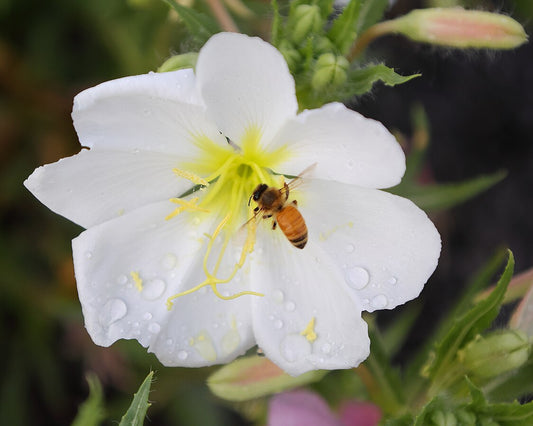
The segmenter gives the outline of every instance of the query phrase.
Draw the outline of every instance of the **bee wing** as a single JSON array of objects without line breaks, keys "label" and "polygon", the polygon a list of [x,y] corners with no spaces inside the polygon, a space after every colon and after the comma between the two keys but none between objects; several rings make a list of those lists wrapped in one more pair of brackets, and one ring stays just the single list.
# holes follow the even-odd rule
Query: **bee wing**
[{"label": "bee wing", "polygon": [[[290,191],[291,191],[302,185],[304,182],[304,178],[309,176],[313,171],[318,163],[314,163],[304,169],[301,173],[294,178],[287,184],[289,192]],[[288,190],[284,187],[279,190],[283,193],[287,191]]]}]

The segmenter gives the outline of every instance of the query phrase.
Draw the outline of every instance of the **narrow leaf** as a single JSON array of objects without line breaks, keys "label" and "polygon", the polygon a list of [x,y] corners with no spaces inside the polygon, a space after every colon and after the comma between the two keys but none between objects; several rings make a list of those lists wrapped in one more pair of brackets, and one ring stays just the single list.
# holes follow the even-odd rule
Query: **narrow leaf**
[{"label": "narrow leaf", "polygon": [[357,34],[360,34],[368,28],[378,22],[383,18],[385,11],[388,6],[388,0],[364,0],[359,17],[357,25]]},{"label": "narrow leaf", "polygon": [[85,402],[79,407],[78,413],[71,426],[94,426],[98,425],[103,421],[105,412],[104,405],[102,387],[98,377],[94,374],[88,374],[86,378],[89,386],[89,396]]},{"label": "narrow leaf", "polygon": [[210,17],[191,8],[183,6],[172,0],[163,0],[168,4],[177,12],[187,27],[190,33],[199,43],[203,44],[214,34],[220,31],[218,24]]},{"label": "narrow leaf", "polygon": [[340,16],[336,19],[328,33],[328,37],[337,48],[342,55],[346,55],[348,52],[356,37],[356,24],[358,19],[361,6],[361,0],[350,0],[349,4],[344,9]]},{"label": "narrow leaf", "polygon": [[494,291],[490,296],[473,307],[464,315],[458,319],[441,341],[437,343],[433,359],[425,370],[429,378],[437,382],[436,378],[441,379],[447,375],[448,371],[454,364],[457,351],[474,338],[480,332],[488,327],[496,317],[503,301],[507,287],[512,277],[514,266],[514,258],[512,252],[509,251],[509,258],[505,269]]},{"label": "narrow leaf", "polygon": [[122,418],[119,426],[139,426],[143,425],[147,410],[151,404],[148,402],[148,398],[153,376],[153,370],[147,376],[135,394],[132,403]]},{"label": "narrow leaf", "polygon": [[416,77],[420,76],[420,74],[416,74],[408,76],[403,76],[396,73],[393,69],[382,64],[372,65],[365,68],[350,71],[348,78],[349,83],[348,88],[349,96],[363,94],[371,90],[374,83],[380,81],[381,81],[388,86],[393,86],[404,83]]},{"label": "narrow leaf", "polygon": [[488,189],[500,181],[506,176],[506,172],[501,171],[490,175],[481,176],[460,183],[425,185],[399,185],[391,189],[390,192],[410,199],[421,208],[426,211],[438,211],[450,208],[471,198]]},{"label": "narrow leaf", "polygon": [[276,47],[278,47],[280,42],[283,38],[283,32],[281,24],[281,14],[280,16],[278,1],[276,0],[271,0],[271,4],[273,16],[272,20],[271,39],[271,43]]}]

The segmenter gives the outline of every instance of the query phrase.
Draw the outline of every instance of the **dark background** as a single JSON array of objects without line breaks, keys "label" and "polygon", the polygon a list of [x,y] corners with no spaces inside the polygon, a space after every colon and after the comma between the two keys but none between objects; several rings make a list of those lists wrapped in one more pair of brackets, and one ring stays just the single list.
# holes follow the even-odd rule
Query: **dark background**
[{"label": "dark background", "polygon": [[[0,0],[0,248],[0,422],[11,425],[70,424],[80,403],[87,397],[86,372],[95,372],[104,385],[108,419],[120,419],[131,397],[151,367],[156,369],[157,385],[150,398],[156,402],[150,410],[151,424],[236,424],[236,415],[207,391],[203,381],[212,369],[165,369],[136,342],[120,342],[107,349],[94,346],[84,329],[73,276],[70,240],[82,230],[39,204],[22,186],[23,180],[38,166],[78,152],[79,147],[70,117],[73,96],[83,89],[106,80],[156,69],[174,51],[187,51],[197,47],[183,40],[183,27],[170,17],[166,6],[158,0],[114,0],[72,1]],[[423,310],[414,332],[399,358],[401,363],[431,331],[440,314],[450,305],[474,271],[481,267],[500,247],[512,248],[519,272],[533,266],[533,200],[531,188],[533,181],[533,44],[527,44],[512,52],[459,52],[409,42],[403,38],[389,36],[373,43],[369,60],[381,60],[401,74],[422,73],[421,77],[393,89],[378,84],[371,93],[349,103],[353,108],[410,137],[413,130],[409,113],[416,104],[424,106],[432,130],[424,178],[444,183],[460,181],[504,169],[508,171],[507,179],[466,203],[432,216],[443,237],[443,249],[439,266],[422,294]],[[528,1],[466,1],[472,6],[510,13],[527,26],[533,15]],[[423,2],[406,0],[398,2],[389,15],[402,14]],[[394,311],[382,314],[385,322],[394,317]],[[254,25],[259,29],[269,27],[259,20]]]}]

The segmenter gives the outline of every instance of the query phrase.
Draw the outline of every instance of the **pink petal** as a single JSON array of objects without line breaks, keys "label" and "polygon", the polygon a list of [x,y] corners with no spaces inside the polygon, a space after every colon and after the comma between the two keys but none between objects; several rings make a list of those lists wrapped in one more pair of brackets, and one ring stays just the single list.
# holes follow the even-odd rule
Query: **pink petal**
[{"label": "pink petal", "polygon": [[306,390],[298,390],[275,395],[270,401],[268,426],[340,426],[339,422],[334,416],[326,402],[318,395]]}]

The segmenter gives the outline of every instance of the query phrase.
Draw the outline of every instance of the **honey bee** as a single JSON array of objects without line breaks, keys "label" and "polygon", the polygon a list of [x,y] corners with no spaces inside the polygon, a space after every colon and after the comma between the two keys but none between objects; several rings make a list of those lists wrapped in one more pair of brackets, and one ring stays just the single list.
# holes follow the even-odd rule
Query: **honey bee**
[{"label": "honey bee", "polygon": [[273,222],[272,229],[275,230],[278,224],[281,230],[292,245],[300,249],[304,248],[308,240],[308,232],[305,220],[297,208],[297,200],[288,203],[290,190],[290,186],[299,179],[301,175],[288,184],[285,182],[282,188],[271,187],[263,183],[259,184],[255,189],[249,199],[248,206],[252,199],[258,204],[254,211],[254,215],[251,220],[262,214],[262,219],[273,218]]}]

